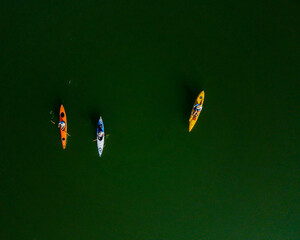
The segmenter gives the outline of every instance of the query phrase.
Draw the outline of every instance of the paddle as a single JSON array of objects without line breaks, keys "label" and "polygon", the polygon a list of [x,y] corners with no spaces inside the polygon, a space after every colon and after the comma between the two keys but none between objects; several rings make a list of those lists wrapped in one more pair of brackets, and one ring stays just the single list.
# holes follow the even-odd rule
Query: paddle
[{"label": "paddle", "polygon": [[[51,124],[52,122],[55,126],[56,123],[55,122],[51,120]],[[68,136],[71,137],[71,135],[65,131]]]}]

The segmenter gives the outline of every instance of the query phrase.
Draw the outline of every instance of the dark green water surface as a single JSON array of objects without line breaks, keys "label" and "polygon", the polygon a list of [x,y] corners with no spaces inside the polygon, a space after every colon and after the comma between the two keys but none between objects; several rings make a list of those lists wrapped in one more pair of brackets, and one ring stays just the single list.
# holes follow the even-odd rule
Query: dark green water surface
[{"label": "dark green water surface", "polygon": [[[2,1],[0,3],[0,100],[1,105],[0,216],[0,240],[35,240],[199,240],[295,240],[300,238],[299,88],[300,52],[300,2],[295,0],[254,1],[181,1],[177,0],[143,1]],[[62,150],[58,128],[49,121],[57,122],[60,103],[65,105],[68,121],[68,130],[71,135],[66,150]],[[192,132],[188,134],[188,119],[194,100],[203,88],[206,94],[203,110]],[[110,135],[106,140],[103,157],[99,159],[95,141],[97,119],[102,115],[106,131]]]}]

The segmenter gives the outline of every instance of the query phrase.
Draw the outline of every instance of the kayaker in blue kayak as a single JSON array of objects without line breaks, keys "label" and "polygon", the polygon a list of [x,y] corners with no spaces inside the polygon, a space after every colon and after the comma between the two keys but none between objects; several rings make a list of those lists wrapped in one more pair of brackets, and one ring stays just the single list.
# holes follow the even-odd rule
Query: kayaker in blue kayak
[{"label": "kayaker in blue kayak", "polygon": [[98,133],[97,137],[100,142],[103,138],[104,134],[104,132],[103,127],[101,123],[98,127]]},{"label": "kayaker in blue kayak", "polygon": [[98,127],[98,132],[104,132],[103,127],[103,125],[101,123]]}]

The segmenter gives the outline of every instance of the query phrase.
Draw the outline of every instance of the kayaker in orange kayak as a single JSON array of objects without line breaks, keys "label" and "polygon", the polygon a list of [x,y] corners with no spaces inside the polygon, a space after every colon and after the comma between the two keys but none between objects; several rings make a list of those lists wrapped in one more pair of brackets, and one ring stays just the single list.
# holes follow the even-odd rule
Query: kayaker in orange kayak
[{"label": "kayaker in orange kayak", "polygon": [[[65,123],[66,122],[62,121],[58,123],[58,128],[60,128],[63,132],[65,129]],[[62,119],[64,117],[64,113],[62,111],[61,116]]]}]

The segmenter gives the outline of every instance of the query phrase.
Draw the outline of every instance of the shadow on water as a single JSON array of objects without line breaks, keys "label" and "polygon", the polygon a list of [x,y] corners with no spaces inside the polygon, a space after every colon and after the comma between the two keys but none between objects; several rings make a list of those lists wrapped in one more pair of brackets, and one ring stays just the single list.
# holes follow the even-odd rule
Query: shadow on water
[{"label": "shadow on water", "polygon": [[59,113],[61,104],[63,104],[62,99],[60,97],[58,97],[56,98],[52,101],[50,108],[51,118],[54,122],[58,122],[59,120]]},{"label": "shadow on water", "polygon": [[91,132],[92,135],[95,135],[97,124],[99,120],[100,115],[99,114],[99,110],[95,109],[90,111],[89,112],[88,114],[90,122],[93,127],[94,128],[90,128],[92,129]]}]

